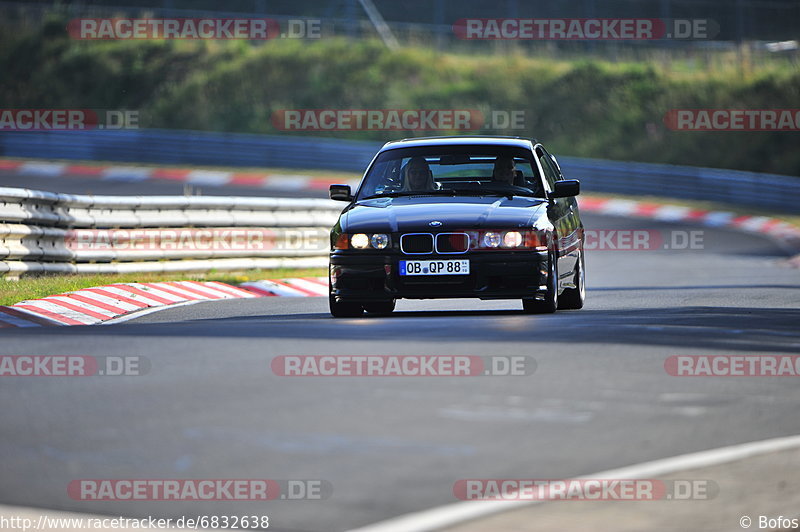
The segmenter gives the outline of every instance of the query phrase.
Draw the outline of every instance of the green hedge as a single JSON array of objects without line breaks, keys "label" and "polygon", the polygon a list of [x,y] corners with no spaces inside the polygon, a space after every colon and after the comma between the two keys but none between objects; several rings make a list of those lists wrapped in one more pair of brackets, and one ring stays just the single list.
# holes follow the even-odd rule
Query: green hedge
[{"label": "green hedge", "polygon": [[[270,120],[273,111],[289,108],[383,108],[525,110],[526,130],[480,132],[534,136],[546,142],[554,152],[567,155],[717,167],[800,175],[800,134],[793,132],[674,132],[664,126],[663,115],[673,108],[800,108],[800,72],[796,65],[758,69],[745,75],[734,67],[707,73],[679,72],[680,63],[666,61],[665,65],[541,59],[514,53],[474,56],[445,54],[414,48],[391,52],[377,42],[330,39],[315,41],[276,40],[256,47],[240,42],[117,41],[80,43],[65,36],[63,20],[53,20],[36,32],[17,34],[6,32],[0,38],[0,86],[4,107],[71,107],[140,109],[142,126],[149,127],[264,133],[277,133]],[[319,136],[334,135],[365,139],[387,140],[420,133],[371,131],[346,133],[304,133]]]}]

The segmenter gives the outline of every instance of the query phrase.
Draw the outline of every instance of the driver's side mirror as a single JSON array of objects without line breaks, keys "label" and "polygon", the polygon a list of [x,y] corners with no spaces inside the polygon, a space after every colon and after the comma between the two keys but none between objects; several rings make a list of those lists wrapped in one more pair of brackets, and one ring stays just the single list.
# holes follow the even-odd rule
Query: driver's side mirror
[{"label": "driver's side mirror", "polygon": [[549,195],[549,199],[578,196],[580,192],[580,182],[577,180],[564,180],[555,182],[553,191]]},{"label": "driver's side mirror", "polygon": [[351,190],[350,185],[342,184],[331,184],[329,188],[329,195],[330,199],[340,201],[352,201],[353,198]]}]

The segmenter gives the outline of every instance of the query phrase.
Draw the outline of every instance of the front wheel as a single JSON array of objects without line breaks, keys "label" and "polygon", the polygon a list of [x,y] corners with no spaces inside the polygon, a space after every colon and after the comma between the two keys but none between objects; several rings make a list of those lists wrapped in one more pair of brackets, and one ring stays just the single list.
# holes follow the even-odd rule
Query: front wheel
[{"label": "front wheel", "polygon": [[522,299],[523,311],[527,313],[544,314],[553,313],[558,309],[558,276],[557,259],[552,254],[549,258],[547,290],[543,300],[531,299]]},{"label": "front wheel", "polygon": [[331,294],[329,294],[329,307],[331,315],[336,318],[357,317],[361,316],[363,313],[363,308],[361,304],[352,302],[336,301],[336,298]]}]

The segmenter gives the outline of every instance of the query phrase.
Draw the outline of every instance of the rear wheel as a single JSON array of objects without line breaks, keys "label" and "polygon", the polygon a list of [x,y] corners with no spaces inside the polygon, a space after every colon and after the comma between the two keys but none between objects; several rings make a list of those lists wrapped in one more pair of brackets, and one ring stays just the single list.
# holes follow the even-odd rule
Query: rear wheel
[{"label": "rear wheel", "polygon": [[360,303],[337,301],[333,295],[329,294],[329,307],[331,315],[336,318],[353,317],[360,317],[363,313],[363,309]]},{"label": "rear wheel", "polygon": [[549,259],[547,290],[543,300],[531,299],[523,299],[522,302],[524,312],[538,314],[554,313],[558,307],[558,275],[557,260],[552,254]]},{"label": "rear wheel", "polygon": [[558,309],[580,309],[584,306],[585,298],[585,274],[584,255],[582,250],[579,259],[576,263],[574,278],[575,288],[566,289],[558,299]]},{"label": "rear wheel", "polygon": [[394,310],[396,301],[393,299],[388,301],[381,301],[364,303],[364,310],[370,314],[385,315],[391,314]]}]

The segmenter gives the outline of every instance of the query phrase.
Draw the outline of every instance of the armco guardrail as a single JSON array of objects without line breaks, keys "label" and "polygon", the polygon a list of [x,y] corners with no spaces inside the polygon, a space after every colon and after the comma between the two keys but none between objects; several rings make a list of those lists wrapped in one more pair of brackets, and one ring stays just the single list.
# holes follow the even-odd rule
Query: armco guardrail
[{"label": "armco guardrail", "polygon": [[[18,157],[176,164],[324,169],[363,172],[381,143],[294,136],[273,136],[169,130],[125,130],[127,131],[0,132],[0,155]],[[750,205],[763,209],[797,212],[797,199],[800,195],[800,177],[717,169],[657,164],[634,163],[569,157],[558,157],[566,177],[582,180],[582,189],[592,192],[652,195]]]},{"label": "armco guardrail", "polygon": [[381,144],[377,143],[332,139],[173,130],[126,130],[122,131],[93,130],[89,131],[48,131],[0,132],[0,156],[107,161],[228,166],[305,168],[363,172]]},{"label": "armco guardrail", "polygon": [[0,188],[0,274],[17,274],[30,272],[95,273],[229,270],[286,267],[319,267],[327,265],[329,229],[336,221],[343,204],[320,199],[174,196],[81,196],[12,188]]},{"label": "armco guardrail", "polygon": [[582,189],[594,192],[660,196],[743,205],[766,210],[770,209],[796,213],[798,209],[797,199],[800,195],[800,177],[709,168],[645,163],[625,162],[569,157],[558,157],[559,162],[567,178],[580,179]]}]

